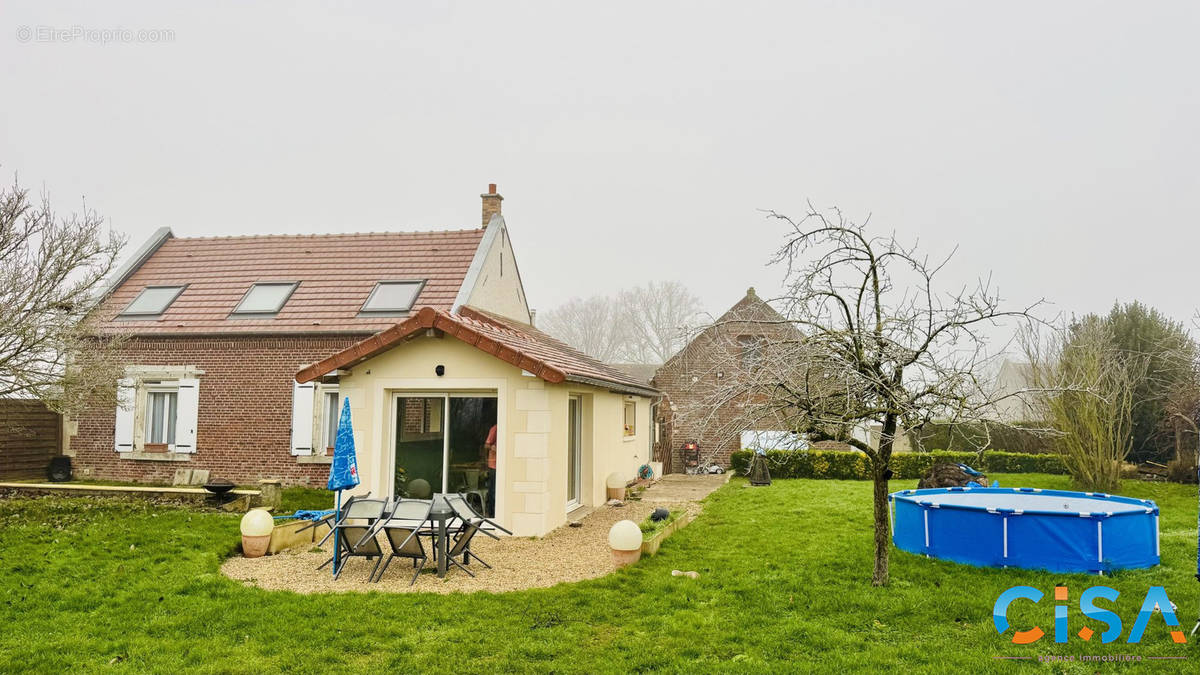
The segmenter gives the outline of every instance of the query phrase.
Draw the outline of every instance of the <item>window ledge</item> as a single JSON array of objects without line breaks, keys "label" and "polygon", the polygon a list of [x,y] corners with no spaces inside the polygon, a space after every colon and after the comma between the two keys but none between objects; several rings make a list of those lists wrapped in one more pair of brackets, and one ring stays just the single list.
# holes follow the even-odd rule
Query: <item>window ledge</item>
[{"label": "window ledge", "polygon": [[622,438],[623,442],[629,442],[637,440],[637,435],[635,434],[636,435],[625,436]]},{"label": "window ledge", "polygon": [[322,455],[300,455],[295,457],[297,464],[332,464],[333,458],[332,456]]},{"label": "window ledge", "polygon": [[192,453],[150,453],[134,451],[135,452],[128,452],[118,453],[121,459],[129,460],[144,461],[179,462],[185,462],[190,461]]}]

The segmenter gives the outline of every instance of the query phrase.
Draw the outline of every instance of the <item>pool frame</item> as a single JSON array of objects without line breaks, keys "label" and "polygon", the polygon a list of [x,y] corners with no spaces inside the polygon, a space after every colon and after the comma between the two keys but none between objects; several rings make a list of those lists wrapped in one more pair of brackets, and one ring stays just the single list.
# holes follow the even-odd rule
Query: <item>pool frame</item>
[{"label": "pool frame", "polygon": [[[894,492],[888,496],[892,509],[892,540],[901,550],[960,563],[988,567],[1014,567],[1074,573],[1102,573],[1120,569],[1152,567],[1160,563],[1159,508],[1153,501],[1100,493],[1024,488],[991,488],[954,487]],[[941,504],[922,498],[951,492],[966,492],[1001,495],[1023,493],[1054,497],[1097,499],[1140,507],[1126,512],[1004,508],[957,504]]]}]

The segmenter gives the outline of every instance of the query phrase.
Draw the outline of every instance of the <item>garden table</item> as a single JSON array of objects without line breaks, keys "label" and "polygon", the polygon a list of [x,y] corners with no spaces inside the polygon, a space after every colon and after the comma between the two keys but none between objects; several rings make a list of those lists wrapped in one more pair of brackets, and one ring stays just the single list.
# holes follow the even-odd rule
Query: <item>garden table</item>
[{"label": "garden table", "polygon": [[429,517],[429,520],[437,525],[437,574],[439,578],[444,578],[447,571],[447,553],[449,549],[448,542],[448,524],[455,516],[453,511],[446,502],[443,494],[438,493],[433,495],[433,502]]}]

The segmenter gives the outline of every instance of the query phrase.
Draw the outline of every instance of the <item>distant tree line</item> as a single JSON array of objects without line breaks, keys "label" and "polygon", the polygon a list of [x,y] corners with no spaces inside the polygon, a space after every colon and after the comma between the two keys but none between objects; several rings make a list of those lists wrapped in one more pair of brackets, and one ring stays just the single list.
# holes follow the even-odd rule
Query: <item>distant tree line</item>
[{"label": "distant tree line", "polygon": [[698,322],[702,306],[699,298],[677,281],[660,281],[624,289],[611,296],[602,295],[573,299],[538,317],[539,328],[591,356],[608,363],[662,364],[686,344],[692,328]]}]

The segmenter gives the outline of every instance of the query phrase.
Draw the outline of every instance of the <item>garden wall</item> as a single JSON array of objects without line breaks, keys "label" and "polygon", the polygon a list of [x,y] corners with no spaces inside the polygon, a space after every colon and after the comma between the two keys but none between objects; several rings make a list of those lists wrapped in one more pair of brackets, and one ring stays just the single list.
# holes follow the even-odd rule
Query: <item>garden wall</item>
[{"label": "garden wall", "polygon": [[[983,472],[1064,474],[1068,472],[1058,455],[986,451],[980,460],[978,453],[934,450],[929,452],[898,453],[892,456],[890,465],[896,479],[919,479],[935,463],[963,463]],[[773,478],[871,479],[868,458],[862,452],[822,450],[796,451],[775,450],[767,452],[769,470]],[[732,453],[731,462],[733,469],[741,475],[747,472],[752,454],[749,450]]]}]

